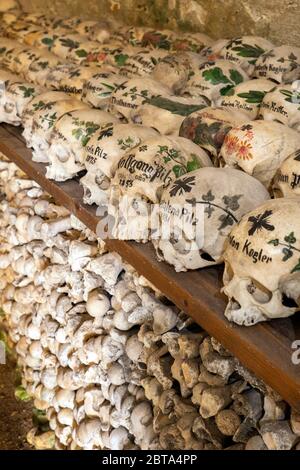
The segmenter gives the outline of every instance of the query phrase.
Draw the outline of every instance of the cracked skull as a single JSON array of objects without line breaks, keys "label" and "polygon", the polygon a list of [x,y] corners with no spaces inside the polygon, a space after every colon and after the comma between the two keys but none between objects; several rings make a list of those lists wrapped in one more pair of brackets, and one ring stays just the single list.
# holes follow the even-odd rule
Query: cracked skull
[{"label": "cracked skull", "polygon": [[196,269],[221,263],[225,240],[231,229],[241,218],[245,214],[269,198],[269,194],[261,183],[248,175],[237,170],[220,168],[202,168],[176,179],[169,188],[162,193],[160,214],[161,228],[160,240],[154,241],[157,254],[162,259],[173,265],[177,271],[185,271],[189,269]]},{"label": "cracked skull", "polygon": [[246,215],[232,231],[226,242],[224,255],[225,265],[223,290],[229,299],[225,314],[227,319],[240,325],[250,326],[258,322],[284,317],[288,317],[300,310],[300,206],[297,199],[282,198],[268,201],[253,211]]}]

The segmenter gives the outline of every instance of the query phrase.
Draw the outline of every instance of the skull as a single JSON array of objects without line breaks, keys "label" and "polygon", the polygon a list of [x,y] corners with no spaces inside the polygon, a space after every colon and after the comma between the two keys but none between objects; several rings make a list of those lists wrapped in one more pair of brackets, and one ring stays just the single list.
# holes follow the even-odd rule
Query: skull
[{"label": "skull", "polygon": [[131,120],[131,116],[133,112],[138,109],[139,106],[145,103],[150,99],[156,96],[171,94],[169,88],[150,78],[146,77],[141,77],[139,78],[134,78],[124,82],[112,93],[111,102],[112,111],[117,112],[128,120]]},{"label": "skull", "polygon": [[278,197],[287,197],[291,198],[300,196],[300,151],[298,150],[291,154],[282,164],[278,170],[275,176],[272,189],[275,196]]},{"label": "skull", "polygon": [[250,326],[258,322],[292,315],[300,309],[300,241],[298,235],[300,231],[300,207],[298,199],[287,199],[283,198],[268,201],[245,216],[232,231],[226,242],[224,256],[225,266],[223,291],[229,297],[229,302],[225,312],[227,319],[240,325]]},{"label": "skull", "polygon": [[279,83],[281,83],[285,74],[289,71],[296,67],[300,60],[300,48],[283,45],[283,46],[276,47],[261,55],[256,61],[255,68],[253,73],[253,77],[262,78],[266,78],[271,79]]},{"label": "skull", "polygon": [[176,51],[187,51],[193,52],[197,54],[203,50],[205,46],[206,47],[213,44],[213,40],[205,34],[201,33],[183,33],[177,38],[173,41],[172,48]]},{"label": "skull", "polygon": [[99,207],[107,202],[107,196],[110,185],[110,181],[114,176],[118,162],[125,153],[143,143],[147,139],[157,136],[157,132],[153,129],[148,128],[131,124],[115,124],[104,129],[97,131],[91,138],[84,150],[84,162],[87,173],[80,181],[84,189],[84,203],[91,204],[96,203]]},{"label": "skull", "polygon": [[46,176],[57,181],[64,181],[73,177],[80,171],[84,169],[84,149],[91,137],[98,129],[107,127],[108,125],[118,122],[117,118],[104,111],[87,109],[82,109],[64,114],[55,124],[50,138],[51,142],[48,155],[50,164],[47,168]]},{"label": "skull", "polygon": [[8,70],[13,71],[13,66],[17,59],[19,53],[23,52],[26,48],[25,46],[15,41],[5,40],[6,41],[1,40],[0,42],[1,54],[1,67],[2,67]]},{"label": "skull", "polygon": [[135,113],[132,113],[132,121],[137,124],[142,124],[146,126],[156,128],[161,134],[170,135],[178,135],[180,127],[186,116],[204,108],[208,105],[203,98],[189,98],[169,95],[171,96],[160,96],[152,98],[146,103],[140,106]]},{"label": "skull", "polygon": [[215,161],[217,157],[226,135],[231,129],[231,128],[246,123],[248,119],[242,111],[231,110],[224,108],[212,108],[208,107],[198,111],[194,112],[184,119],[179,132],[180,136],[187,138],[206,150],[212,155]]},{"label": "skull", "polygon": [[[108,42],[109,38],[110,40],[111,33],[109,30],[109,25],[103,22],[104,23],[95,22],[94,26],[90,24],[88,33],[87,34],[90,39],[99,43],[103,43]],[[82,34],[82,31],[78,30],[79,34]],[[81,29],[84,24],[82,22]]]},{"label": "skull", "polygon": [[[122,230],[125,229],[125,238],[127,237],[128,227],[138,231],[133,234],[134,239],[147,239],[149,235],[148,228],[148,210],[151,204],[159,203],[161,194],[164,188],[168,188],[173,181],[179,176],[204,166],[211,166],[211,162],[205,151],[188,140],[180,137],[174,137],[158,136],[145,141],[139,146],[129,151],[119,160],[111,186],[110,201],[110,207],[116,223],[117,237],[123,238]],[[124,213],[126,218],[124,228]],[[119,213],[115,210],[119,206]],[[143,234],[138,237],[138,233]]]},{"label": "skull", "polygon": [[97,67],[93,67],[82,65],[78,66],[74,64],[66,64],[62,65],[59,65],[50,69],[46,75],[44,85],[47,88],[65,92],[76,96],[80,96],[83,90],[83,88],[87,80],[88,80],[94,75],[98,72]]},{"label": "skull", "polygon": [[[221,263],[225,240],[233,226],[240,220],[242,216],[268,199],[269,195],[261,183],[248,175],[237,170],[220,168],[202,168],[176,179],[162,194],[160,214],[161,224],[161,238],[154,243],[159,259],[163,259],[174,266],[176,271],[185,271],[189,269],[196,269]],[[164,228],[170,226],[169,231]],[[196,238],[200,235],[200,239]]]},{"label": "skull", "polygon": [[108,72],[102,71],[97,73],[87,80],[85,82],[83,86],[82,95],[82,100],[86,103],[95,108],[106,109],[108,106],[112,94],[117,88],[120,85],[125,82],[125,78],[113,72]]},{"label": "skull", "polygon": [[183,52],[176,54],[168,55],[161,59],[159,63],[154,66],[151,77],[165,84],[176,94],[182,93],[185,88],[190,77],[206,59],[201,57],[197,54],[190,52]]},{"label": "skull", "polygon": [[72,52],[80,49],[80,43],[85,39],[78,34],[70,34],[69,32],[64,34],[59,34],[57,38],[54,39],[51,50],[54,54],[63,59],[67,60]]},{"label": "skull", "polygon": [[222,97],[218,101],[218,106],[243,112],[247,116],[249,120],[256,119],[259,113],[261,103],[267,93],[274,88],[274,82],[266,79],[255,79],[243,82],[232,89],[230,93]]},{"label": "skull", "polygon": [[209,45],[201,50],[201,54],[200,52],[201,57],[206,58],[207,61],[214,61],[221,58],[220,55],[222,49],[228,44],[229,40],[227,39],[220,39],[218,40],[213,42]]},{"label": "skull", "polygon": [[232,62],[224,60],[217,60],[213,62],[209,61],[203,62],[189,79],[187,83],[187,88],[183,91],[191,96],[199,96],[203,95],[214,103],[222,96],[226,95],[234,87],[249,78],[247,74],[236,64]]},{"label": "skull", "polygon": [[38,95],[29,102],[25,108],[22,115],[22,124],[24,128],[23,136],[26,140],[26,144],[29,148],[31,146],[32,138],[33,117],[35,113],[40,110],[44,110],[47,109],[48,103],[56,102],[60,100],[66,100],[70,98],[66,93],[52,91],[54,92],[46,92]]},{"label": "skull", "polygon": [[241,68],[250,76],[251,76],[254,70],[254,66],[257,60],[260,56],[268,51],[274,47],[269,41],[261,37],[253,36],[242,36],[231,40],[220,50],[220,55],[223,59],[238,63]]},{"label": "skull", "polygon": [[296,81],[295,84],[287,85],[280,85],[275,88],[266,94],[261,104],[260,115],[265,121],[276,121],[286,125],[300,132],[300,114],[299,107],[300,97],[299,88]]},{"label": "skull", "polygon": [[147,47],[151,46],[155,48],[167,50],[170,50],[172,47],[172,43],[175,38],[176,41],[176,35],[173,31],[167,30],[151,30],[145,32],[142,39],[142,45]]},{"label": "skull", "polygon": [[42,109],[38,109],[33,115],[32,120],[32,125],[31,146],[33,149],[33,161],[46,163],[49,162],[48,157],[48,152],[50,145],[50,139],[54,124],[55,124],[60,117],[69,112],[81,109],[88,109],[87,105],[76,99],[68,98],[70,99],[56,101],[47,103],[47,106]]},{"label": "skull", "polygon": [[233,128],[226,136],[220,152],[221,157],[227,166],[241,169],[259,180],[268,188],[277,170],[281,164],[289,155],[300,147],[300,137],[297,132],[277,122],[257,121],[252,121],[239,127]]},{"label": "skull", "polygon": [[153,50],[141,50],[127,59],[125,65],[120,69],[120,73],[130,78],[137,76],[146,76],[150,74],[158,63],[169,53],[158,49]]},{"label": "skull", "polygon": [[[15,76],[14,78],[2,80],[9,75],[1,71],[0,74],[1,86],[0,109],[1,122],[6,122],[6,123],[18,126],[22,123],[22,116],[24,109],[33,98],[41,92],[41,88],[30,83],[20,82],[19,77]],[[2,87],[7,85],[2,93]]]}]

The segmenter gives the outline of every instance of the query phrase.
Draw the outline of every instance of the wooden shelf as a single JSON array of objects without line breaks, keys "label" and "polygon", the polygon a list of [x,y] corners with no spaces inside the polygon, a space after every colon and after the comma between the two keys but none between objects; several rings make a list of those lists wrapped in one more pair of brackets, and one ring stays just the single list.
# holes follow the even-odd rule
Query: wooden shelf
[{"label": "wooden shelf", "polygon": [[[176,273],[173,268],[165,263],[158,262],[151,244],[141,244],[116,240],[108,240],[107,245],[109,250],[119,253],[123,259],[132,265],[138,272],[144,276],[181,309],[185,311],[211,335],[217,339],[240,360],[243,365],[248,368],[275,390],[296,409],[300,412],[300,365],[292,364],[292,342],[300,338],[300,316],[296,315],[290,319],[280,320],[264,323],[251,327],[242,327],[229,323],[223,315],[227,299],[220,294],[222,274],[222,267],[211,268],[183,273]],[[99,219],[96,215],[96,207],[84,205],[82,201],[82,189],[77,181],[58,183],[45,178],[45,164],[32,162],[30,150],[26,148],[21,133],[21,129],[2,124],[0,128],[0,151],[19,166],[30,178],[34,180],[60,204],[66,207],[88,227],[95,232]]]}]

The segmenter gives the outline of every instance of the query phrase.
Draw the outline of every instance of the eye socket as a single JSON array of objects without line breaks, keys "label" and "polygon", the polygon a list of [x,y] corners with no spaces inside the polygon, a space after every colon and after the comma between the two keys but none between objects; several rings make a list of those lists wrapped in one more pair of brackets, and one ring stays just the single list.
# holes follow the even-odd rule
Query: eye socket
[{"label": "eye socket", "polygon": [[200,252],[200,257],[204,260],[210,262],[215,263],[215,259],[208,254],[209,253],[204,252]]},{"label": "eye socket", "polygon": [[292,299],[288,297],[284,294],[282,294],[282,302],[283,306],[290,308],[299,308],[298,304]]},{"label": "eye socket", "polygon": [[248,284],[247,288],[248,292],[252,295],[256,302],[260,303],[261,304],[265,304],[269,302],[272,298],[273,295],[271,291],[270,291],[264,286],[257,281],[253,279],[250,280],[252,281]]}]

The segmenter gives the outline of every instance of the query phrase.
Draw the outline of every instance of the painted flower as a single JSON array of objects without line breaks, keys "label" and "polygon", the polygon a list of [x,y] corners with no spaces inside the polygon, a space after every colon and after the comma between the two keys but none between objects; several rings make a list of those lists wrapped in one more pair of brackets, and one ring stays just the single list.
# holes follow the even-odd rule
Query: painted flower
[{"label": "painted flower", "polygon": [[237,150],[238,140],[236,136],[232,136],[228,135],[225,138],[225,144],[227,153],[230,155],[236,151]]},{"label": "painted flower", "polygon": [[253,158],[253,156],[251,152],[252,147],[250,143],[245,141],[241,141],[239,145],[239,147],[237,153],[238,158],[239,158],[242,160],[249,160]]}]

